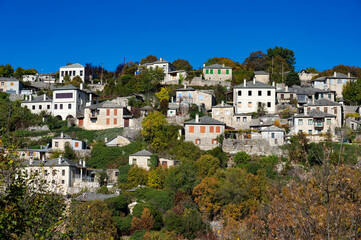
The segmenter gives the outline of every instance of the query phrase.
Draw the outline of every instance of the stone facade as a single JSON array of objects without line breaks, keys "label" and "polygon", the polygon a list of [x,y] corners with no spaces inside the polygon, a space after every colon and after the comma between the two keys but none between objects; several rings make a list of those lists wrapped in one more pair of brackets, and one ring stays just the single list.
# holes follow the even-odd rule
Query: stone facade
[{"label": "stone facade", "polygon": [[55,150],[63,151],[65,150],[65,146],[67,143],[71,146],[73,150],[79,150],[86,149],[87,147],[85,142],[78,140],[74,139],[68,135],[66,134],[60,133],[62,134],[58,137],[54,137],[52,140],[52,149]]},{"label": "stone facade", "polygon": [[211,110],[211,109],[215,102],[215,99],[213,95],[209,92],[205,90],[196,90],[192,88],[185,85],[184,84],[184,88],[177,89],[176,92],[176,102],[178,103],[182,103],[195,104],[198,106],[204,107],[207,110]]},{"label": "stone facade", "polygon": [[324,89],[328,89],[336,92],[336,96],[339,98],[342,98],[342,93],[343,87],[347,82],[356,80],[356,77],[352,77],[349,72],[348,75],[342,74],[343,73],[334,72],[334,75],[325,77],[321,77],[314,79],[312,83],[313,87]]},{"label": "stone facade", "polygon": [[342,105],[338,103],[325,99],[322,99],[318,100],[313,103],[311,103],[304,105],[304,113],[307,114],[307,112],[308,112],[315,109],[321,111],[325,113],[336,115],[337,126],[335,127],[341,127],[343,123]]},{"label": "stone facade", "polygon": [[264,71],[255,71],[254,74],[255,72],[255,76],[254,76],[256,81],[265,83],[266,84],[270,83],[269,82],[269,78],[270,79],[269,73],[268,73]]},{"label": "stone facade", "polygon": [[64,82],[64,78],[67,74],[70,78],[71,81],[75,76],[79,76],[82,80],[83,84],[85,80],[85,67],[82,65],[78,63],[74,64],[73,64],[66,66],[60,67],[59,74],[59,82],[62,83]]},{"label": "stone facade", "polygon": [[129,155],[129,165],[137,165],[137,166],[145,169],[148,170],[150,169],[150,158],[152,155],[152,153],[146,150],[142,150],[138,152],[131,155]]},{"label": "stone facade", "polygon": [[224,139],[222,147],[223,151],[231,154],[235,154],[242,151],[246,152],[247,154],[254,155],[269,155],[273,154],[275,155],[282,156],[283,155],[283,151],[277,146],[271,146],[268,141],[267,139]]},{"label": "stone facade", "polygon": [[232,79],[232,68],[224,65],[216,64],[211,65],[207,66],[206,67],[204,63],[203,68],[203,75],[205,80],[218,81],[231,81]]},{"label": "stone facade", "polygon": [[117,137],[109,141],[105,141],[106,146],[110,147],[115,146],[120,147],[125,146],[131,143],[131,141],[127,138],[120,135],[117,136]]}]

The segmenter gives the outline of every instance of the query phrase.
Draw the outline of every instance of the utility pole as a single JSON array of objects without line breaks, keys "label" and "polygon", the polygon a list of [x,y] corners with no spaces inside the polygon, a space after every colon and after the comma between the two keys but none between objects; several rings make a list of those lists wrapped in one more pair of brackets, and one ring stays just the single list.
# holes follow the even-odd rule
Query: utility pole
[{"label": "utility pole", "polygon": [[282,85],[283,83],[283,62],[282,64]]},{"label": "utility pole", "polygon": [[101,85],[103,85],[103,79],[102,81],[103,77],[103,63],[102,61],[102,65],[101,78]]},{"label": "utility pole", "polygon": [[271,78],[273,75],[273,65],[274,61],[273,60],[273,56],[272,59],[272,65],[271,74]]}]

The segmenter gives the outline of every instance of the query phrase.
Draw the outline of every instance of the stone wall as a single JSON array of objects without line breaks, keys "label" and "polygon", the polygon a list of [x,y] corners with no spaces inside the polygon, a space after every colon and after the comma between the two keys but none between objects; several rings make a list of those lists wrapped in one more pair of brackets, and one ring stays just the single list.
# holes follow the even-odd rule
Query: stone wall
[{"label": "stone wall", "polygon": [[31,82],[31,86],[36,87],[40,89],[48,88],[51,89],[57,88],[56,87],[54,83],[38,82]]},{"label": "stone wall", "polygon": [[87,86],[90,90],[94,92],[99,91],[103,91],[105,86],[105,84],[101,85],[102,84],[88,84]]},{"label": "stone wall", "polygon": [[24,94],[10,94],[10,98],[9,96],[10,101],[24,100]]},{"label": "stone wall", "polygon": [[265,139],[224,139],[222,149],[226,152],[232,154],[243,151],[251,155],[272,155],[270,154],[279,155],[283,155],[283,151],[277,146],[270,146],[269,142]]},{"label": "stone wall", "polygon": [[209,86],[213,86],[220,85],[225,87],[229,87],[231,86],[231,82],[229,81],[217,81],[207,80],[203,80],[202,77],[195,77],[187,84],[190,86],[204,86],[208,85]]}]

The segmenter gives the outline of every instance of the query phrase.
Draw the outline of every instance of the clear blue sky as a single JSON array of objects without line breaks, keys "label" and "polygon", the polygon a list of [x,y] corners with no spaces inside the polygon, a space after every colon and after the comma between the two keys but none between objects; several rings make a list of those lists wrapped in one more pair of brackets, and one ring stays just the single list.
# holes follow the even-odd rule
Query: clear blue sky
[{"label": "clear blue sky", "polygon": [[95,65],[103,63],[106,69],[114,71],[116,67],[125,57],[126,61],[137,61],[146,56],[152,54],[170,61],[180,58],[187,60],[197,69],[209,58],[222,56],[241,62],[253,51],[261,50],[266,52],[269,47],[280,46],[294,50],[296,58],[296,70],[312,66],[322,71],[339,64],[361,66],[361,0],[306,0],[298,1],[294,0],[232,1],[226,0],[220,1],[172,0],[90,1],[67,0],[61,1],[0,0],[1,33],[0,38],[0,64],[10,64],[14,67],[34,68],[41,72],[55,72],[68,62],[85,64],[89,62]]}]

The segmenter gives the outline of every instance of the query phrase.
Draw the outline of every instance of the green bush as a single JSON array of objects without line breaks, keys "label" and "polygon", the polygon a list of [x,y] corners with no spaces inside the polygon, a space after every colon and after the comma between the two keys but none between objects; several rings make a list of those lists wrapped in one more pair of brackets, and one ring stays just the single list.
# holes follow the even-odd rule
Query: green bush
[{"label": "green bush", "polygon": [[124,195],[119,195],[119,196],[107,199],[104,200],[104,201],[107,205],[109,210],[111,211],[113,216],[120,216],[121,214],[122,213],[126,215],[129,211],[127,201]]},{"label": "green bush", "polygon": [[128,173],[132,166],[130,165],[123,165],[125,166],[120,166],[119,169],[118,183],[127,184],[128,182]]},{"label": "green bush", "polygon": [[241,152],[239,152],[235,154],[234,158],[234,162],[237,164],[247,164],[252,159],[250,155],[243,151]]},{"label": "green bush", "polygon": [[105,194],[109,194],[110,193],[106,185],[104,185],[98,189],[97,192],[98,193]]},{"label": "green bush", "polygon": [[147,202],[149,202],[153,204],[160,209],[165,211],[170,209],[173,207],[173,203],[174,195],[172,192],[165,190],[160,190],[149,188],[138,188],[136,192],[137,201],[143,200]]},{"label": "green bush", "polygon": [[119,217],[117,216],[113,218],[116,223],[116,228],[117,226],[118,232],[122,235],[130,234],[129,233],[131,226],[132,218],[134,218],[130,215],[129,215],[125,217]]},{"label": "green bush", "polygon": [[146,230],[142,230],[140,231],[136,231],[131,235],[130,240],[142,240],[144,239],[144,235],[146,232]]},{"label": "green bush", "polygon": [[152,230],[159,230],[164,226],[163,222],[163,218],[161,213],[157,208],[156,206],[150,203],[137,203],[133,209],[133,216],[140,218],[143,212],[144,208],[148,208],[150,211],[154,219],[154,224],[152,228]]}]

